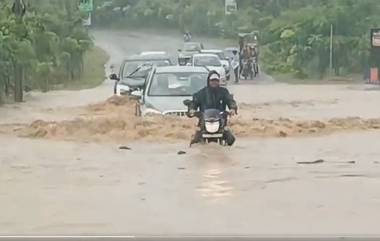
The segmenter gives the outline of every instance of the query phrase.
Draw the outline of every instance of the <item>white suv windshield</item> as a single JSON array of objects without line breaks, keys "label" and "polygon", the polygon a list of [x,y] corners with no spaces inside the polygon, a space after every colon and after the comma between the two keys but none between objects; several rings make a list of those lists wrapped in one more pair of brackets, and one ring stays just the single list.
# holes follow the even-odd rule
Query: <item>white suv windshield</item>
[{"label": "white suv windshield", "polygon": [[151,82],[149,91],[148,96],[190,96],[192,95],[207,85],[207,73],[159,73],[155,74]]},{"label": "white suv windshield", "polygon": [[[123,77],[129,77],[129,75],[135,71],[138,67],[144,64],[148,64],[149,63],[153,64],[157,66],[169,66],[170,64],[171,63],[167,60],[148,60],[144,61],[130,61],[125,63],[123,70]],[[136,78],[141,77],[145,77],[145,76],[147,72],[146,68],[141,68],[141,70],[134,73],[133,76],[134,77]]]}]

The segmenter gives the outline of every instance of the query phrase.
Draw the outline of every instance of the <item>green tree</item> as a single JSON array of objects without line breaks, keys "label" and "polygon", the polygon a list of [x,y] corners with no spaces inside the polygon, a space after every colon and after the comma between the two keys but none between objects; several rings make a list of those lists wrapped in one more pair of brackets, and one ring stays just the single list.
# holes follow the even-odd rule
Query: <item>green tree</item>
[{"label": "green tree", "polygon": [[80,78],[83,71],[83,59],[85,52],[93,46],[92,41],[87,31],[82,25],[81,15],[78,9],[76,0],[38,0],[28,1],[26,11],[20,13],[19,7],[14,7],[13,1],[5,0],[0,0],[0,101],[12,93],[16,101],[22,101],[23,86],[36,87],[46,91],[49,89],[51,84],[57,84]]}]

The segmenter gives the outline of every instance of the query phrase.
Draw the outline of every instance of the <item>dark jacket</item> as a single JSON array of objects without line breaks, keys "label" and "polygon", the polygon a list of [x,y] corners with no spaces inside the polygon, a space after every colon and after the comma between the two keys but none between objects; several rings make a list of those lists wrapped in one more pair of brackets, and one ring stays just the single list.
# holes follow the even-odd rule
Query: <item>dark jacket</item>
[{"label": "dark jacket", "polygon": [[217,109],[221,111],[225,111],[227,106],[229,109],[233,109],[237,110],[237,106],[235,101],[232,96],[226,88],[220,87],[217,88],[205,87],[193,95],[193,104],[192,108],[195,110],[199,109],[202,113],[203,112],[207,109]]}]

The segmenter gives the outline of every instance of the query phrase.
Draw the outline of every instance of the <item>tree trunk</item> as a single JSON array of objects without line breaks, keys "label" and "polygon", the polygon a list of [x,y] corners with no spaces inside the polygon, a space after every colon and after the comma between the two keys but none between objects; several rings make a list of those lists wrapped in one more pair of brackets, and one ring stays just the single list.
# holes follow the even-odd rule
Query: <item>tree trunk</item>
[{"label": "tree trunk", "polygon": [[79,78],[81,78],[81,77],[84,72],[84,56],[83,55],[85,54],[81,54],[80,59],[80,67]]},{"label": "tree trunk", "polygon": [[10,93],[10,78],[8,74],[5,78],[5,82],[4,91],[6,97],[9,97]]},{"label": "tree trunk", "polygon": [[[14,65],[14,69],[15,75],[14,74],[15,79],[14,98],[15,102],[23,102],[23,66],[15,61]],[[25,15],[26,11],[26,7],[23,0],[15,0],[13,5],[12,7],[12,11],[16,16],[16,18],[17,24],[21,25],[25,24],[23,22],[23,16]],[[25,37],[23,36],[18,36],[18,39],[21,40]]]},{"label": "tree trunk", "polygon": [[71,70],[70,73],[70,79],[72,82],[73,80],[74,82],[75,76],[74,70]]},{"label": "tree trunk", "polygon": [[71,19],[72,17],[72,9],[71,2],[67,0],[63,2],[65,2],[65,8],[67,15],[67,19]]},{"label": "tree trunk", "polygon": [[14,96],[14,100],[17,102],[23,102],[23,69],[21,65],[17,63],[15,65],[15,81]]},{"label": "tree trunk", "polygon": [[65,84],[70,81],[71,81],[71,80],[70,64],[68,63],[66,63],[65,68],[65,76],[66,74]]},{"label": "tree trunk", "polygon": [[43,86],[43,91],[44,93],[49,91],[49,79],[46,75],[45,81],[43,82],[45,82]]},{"label": "tree trunk", "polygon": [[6,86],[5,79],[4,77],[0,77],[0,106],[3,102],[3,98],[5,94],[5,88]]}]

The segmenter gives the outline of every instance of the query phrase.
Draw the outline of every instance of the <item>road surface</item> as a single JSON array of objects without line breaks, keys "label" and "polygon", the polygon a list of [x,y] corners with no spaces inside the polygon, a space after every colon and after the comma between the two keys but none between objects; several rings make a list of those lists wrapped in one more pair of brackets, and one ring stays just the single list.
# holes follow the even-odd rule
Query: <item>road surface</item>
[{"label": "road surface", "polygon": [[[304,137],[274,138],[240,138],[234,148],[224,148],[213,145],[189,149],[186,142],[180,140],[173,143],[136,141],[121,142],[117,141],[102,142],[21,138],[6,132],[0,135],[0,234],[9,235],[70,235],[86,234],[111,235],[200,235],[204,234],[233,235],[290,234],[341,235],[379,234],[378,223],[380,216],[380,170],[378,141],[380,132],[376,130],[347,130],[335,134]],[[367,86],[329,85],[285,85],[263,78],[258,85],[235,85],[230,87],[238,101],[254,107],[252,111],[257,117],[270,119],[289,118],[297,120],[322,120],[337,117],[377,118],[380,114],[378,103],[380,93],[375,89]],[[0,124],[29,123],[37,119],[48,120],[70,120],[81,114],[83,106],[105,100],[112,94],[112,81],[106,81],[103,85],[93,89],[80,91],[56,91],[43,94],[33,92],[26,103],[19,105],[10,105],[0,108]],[[117,65],[124,56],[143,50],[165,50],[173,52],[181,45],[181,35],[96,31],[94,35],[98,44],[112,56],[107,68],[112,64]],[[204,41],[206,46],[222,46],[223,42],[210,41]],[[120,150],[119,145],[128,145],[132,150]],[[179,150],[187,153],[179,156]]]}]

